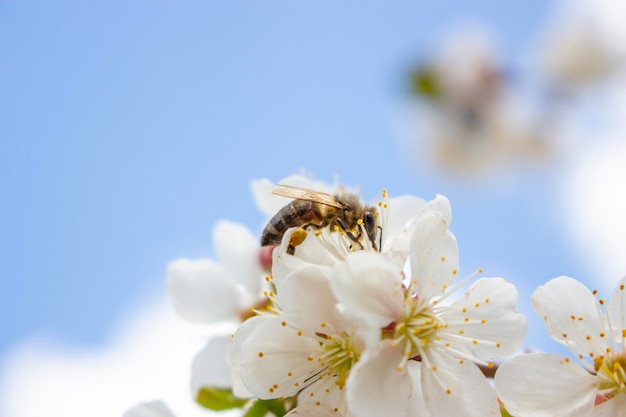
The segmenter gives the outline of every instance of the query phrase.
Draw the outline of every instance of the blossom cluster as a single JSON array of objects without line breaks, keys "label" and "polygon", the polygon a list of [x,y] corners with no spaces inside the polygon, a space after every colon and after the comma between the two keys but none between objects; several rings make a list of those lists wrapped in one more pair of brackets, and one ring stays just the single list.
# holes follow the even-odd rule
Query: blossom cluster
[{"label": "blossom cluster", "polygon": [[[169,265],[168,286],[178,312],[188,320],[207,323],[226,320],[234,324],[235,333],[213,336],[193,362],[192,390],[197,401],[213,411],[240,407],[244,416],[284,415],[362,417],[401,416],[624,416],[626,408],[626,358],[624,347],[626,335],[626,277],[606,303],[573,278],[559,277],[538,288],[532,296],[533,305],[555,340],[569,348],[581,365],[566,357],[541,353],[518,354],[527,331],[527,319],[515,310],[519,294],[513,284],[501,278],[475,278],[481,270],[460,279],[459,255],[456,239],[450,228],[452,218],[449,200],[440,195],[428,202],[412,196],[389,197],[384,190],[379,200],[368,206],[352,199],[349,205],[340,198],[346,190],[311,181],[296,175],[279,182],[296,190],[308,190],[299,201],[272,194],[273,184],[263,179],[252,184],[258,205],[271,219],[267,228],[281,244],[262,248],[257,238],[243,226],[229,222],[218,222],[214,238],[219,261],[178,259]],[[127,417],[169,417],[173,415],[163,403],[144,403],[128,411]],[[373,224],[365,213],[375,213]]]}]

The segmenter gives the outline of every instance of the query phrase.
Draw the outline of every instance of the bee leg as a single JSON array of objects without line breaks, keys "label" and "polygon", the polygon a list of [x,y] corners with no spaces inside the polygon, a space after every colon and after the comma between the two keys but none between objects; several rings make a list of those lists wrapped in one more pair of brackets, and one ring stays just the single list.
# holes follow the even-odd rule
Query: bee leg
[{"label": "bee leg", "polygon": [[342,228],[346,235],[354,242],[358,244],[361,250],[363,249],[363,246],[360,241],[361,233],[359,232],[358,236],[356,236],[349,231],[344,221],[340,218],[338,218],[337,221],[338,225]]},{"label": "bee leg", "polygon": [[293,232],[290,238],[289,243],[287,247],[286,252],[291,255],[294,255],[295,253],[296,246],[300,245],[307,237],[307,233],[305,228],[301,227]]}]

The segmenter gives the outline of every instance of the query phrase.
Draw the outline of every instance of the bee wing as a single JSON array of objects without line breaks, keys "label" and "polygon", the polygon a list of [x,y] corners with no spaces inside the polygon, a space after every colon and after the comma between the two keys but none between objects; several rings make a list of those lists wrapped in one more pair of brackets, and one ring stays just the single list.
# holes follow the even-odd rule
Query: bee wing
[{"label": "bee wing", "polygon": [[315,202],[337,208],[341,209],[343,206],[335,200],[334,196],[326,193],[308,189],[280,184],[278,184],[276,189],[272,190],[272,193],[278,195],[295,199]]}]

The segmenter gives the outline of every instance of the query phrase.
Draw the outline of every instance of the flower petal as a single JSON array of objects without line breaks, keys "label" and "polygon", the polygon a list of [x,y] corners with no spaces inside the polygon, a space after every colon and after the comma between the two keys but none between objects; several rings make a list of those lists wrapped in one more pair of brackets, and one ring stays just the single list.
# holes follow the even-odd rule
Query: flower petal
[{"label": "flower petal", "polygon": [[469,343],[459,348],[468,350],[477,358],[482,360],[500,358],[514,354],[523,342],[527,329],[527,321],[523,315],[515,311],[515,307],[518,300],[518,292],[513,284],[500,278],[483,278],[472,284],[463,297],[455,301],[450,308],[442,307],[443,311],[441,316],[448,326],[440,331],[444,339],[447,333],[453,335],[452,344],[462,335]]},{"label": "flower petal", "polygon": [[386,223],[383,227],[382,252],[389,252],[395,257],[400,256],[404,259],[408,256],[410,249],[410,244],[413,233],[413,229],[420,216],[429,211],[436,211],[442,214],[448,225],[451,223],[451,213],[449,203],[445,197],[438,195],[436,198],[426,203],[422,200],[412,196],[401,196],[389,199]]},{"label": "flower petal", "polygon": [[232,340],[232,336],[228,334],[214,336],[210,339],[207,344],[194,358],[192,362],[192,367],[191,388],[194,395],[203,387],[230,388],[232,384],[231,379],[231,375],[226,356],[227,349]]},{"label": "flower petal", "polygon": [[223,320],[238,320],[239,308],[239,297],[235,285],[226,275],[223,266],[211,260],[203,259],[197,260],[179,259],[169,263],[168,268],[168,289],[178,313],[188,320],[198,322],[211,322]]},{"label": "flower petal", "polygon": [[431,415],[438,416],[472,417],[477,416],[501,416],[496,395],[489,382],[476,365],[470,362],[456,359],[443,354],[436,349],[429,349],[422,358],[421,379],[425,402]]},{"label": "flower petal", "polygon": [[[409,229],[413,226],[415,217],[423,210],[427,203],[423,200],[413,196],[407,195],[389,198],[387,205],[385,219],[385,224],[382,225],[382,251],[385,252],[392,250],[404,250],[408,251],[409,247],[410,237]],[[399,242],[405,242],[404,245]]]},{"label": "flower petal", "polygon": [[383,255],[377,252],[370,252],[360,251],[349,255],[345,262],[335,266],[332,273],[331,286],[333,292],[341,304],[352,313],[361,316],[370,327],[378,330],[396,319],[401,313],[403,304],[402,273],[392,262]]},{"label": "flower petal", "polygon": [[243,345],[247,340],[251,333],[264,322],[275,319],[273,316],[265,315],[261,315],[250,318],[242,323],[238,328],[231,342],[228,346],[226,352],[226,357],[231,373],[231,380],[234,395],[241,398],[247,398],[255,396],[245,386],[242,380],[241,373],[242,349]]},{"label": "flower petal", "polygon": [[256,396],[263,399],[295,396],[306,384],[307,379],[311,377],[313,370],[319,370],[319,365],[311,356],[321,348],[315,336],[301,333],[281,316],[273,316],[258,325],[248,336],[241,346],[239,371],[243,382],[247,389]]},{"label": "flower petal", "polygon": [[619,281],[606,306],[606,312],[610,326],[613,331],[614,340],[620,341],[624,346],[626,329],[626,276]]},{"label": "flower petal", "polygon": [[335,306],[337,302],[330,288],[329,276],[330,268],[307,266],[294,271],[277,285],[277,296],[278,302],[284,314],[300,328],[313,333],[336,334],[341,333],[336,318]]},{"label": "flower petal", "polygon": [[517,356],[500,365],[495,377],[495,386],[500,399],[511,414],[520,417],[543,417],[590,416],[593,408],[597,388],[595,377],[587,372],[583,368],[564,357],[552,354],[531,353]]},{"label": "flower petal", "polygon": [[225,269],[229,279],[242,286],[244,298],[239,306],[248,307],[255,303],[261,293],[261,285],[266,274],[259,260],[260,246],[258,239],[243,225],[228,221],[222,220],[217,223],[213,231],[213,240],[218,259]]},{"label": "flower petal", "polygon": [[411,262],[412,288],[421,298],[428,299],[442,294],[455,279],[458,271],[458,249],[456,239],[448,228],[448,224],[443,214],[435,211],[428,211],[417,219],[411,242]]},{"label": "flower petal", "polygon": [[334,412],[328,407],[322,404],[315,404],[305,403],[303,404],[299,404],[297,407],[286,414],[285,417],[297,416],[300,417],[339,417],[336,412]]},{"label": "flower petal", "polygon": [[351,371],[346,385],[348,406],[354,415],[361,417],[395,417],[407,414],[412,387],[411,380],[405,367],[398,371],[397,366],[402,360],[402,350],[397,347],[391,347],[391,343],[385,343],[378,346],[378,349],[372,349],[365,352]]},{"label": "flower petal", "polygon": [[421,375],[421,371],[422,363],[417,361],[412,360],[407,363],[406,367],[413,384],[407,417],[430,417],[424,398],[424,394],[422,386]]},{"label": "flower petal", "polygon": [[594,353],[604,354],[608,342],[606,338],[599,335],[606,330],[595,298],[589,290],[580,282],[572,278],[561,276],[550,281],[546,284],[537,288],[531,297],[533,306],[538,315],[543,319],[552,338],[558,342],[574,349],[583,355]]}]

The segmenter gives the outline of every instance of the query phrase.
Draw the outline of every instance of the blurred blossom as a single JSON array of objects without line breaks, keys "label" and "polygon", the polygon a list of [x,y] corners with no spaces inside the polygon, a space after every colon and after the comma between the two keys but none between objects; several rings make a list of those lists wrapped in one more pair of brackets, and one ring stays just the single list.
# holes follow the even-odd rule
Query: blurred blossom
[{"label": "blurred blossom", "polygon": [[448,171],[461,174],[479,173],[509,166],[512,160],[527,159],[540,160],[550,152],[545,126],[540,124],[538,119],[522,112],[523,107],[517,100],[510,83],[511,72],[497,54],[493,39],[484,33],[470,32],[458,32],[442,43],[434,56],[411,72],[413,92],[427,104],[416,118],[424,138],[427,155]]},{"label": "blurred blossom", "polygon": [[174,415],[165,404],[160,401],[152,401],[154,402],[142,403],[137,405],[128,410],[122,417],[175,417]]},{"label": "blurred blossom", "polygon": [[541,46],[540,57],[540,63],[542,68],[551,81],[556,84],[557,88],[566,89],[571,89],[604,79],[614,70],[617,63],[615,52],[611,50],[610,45],[597,26],[592,23],[580,19],[561,23],[556,23],[549,27]]}]

